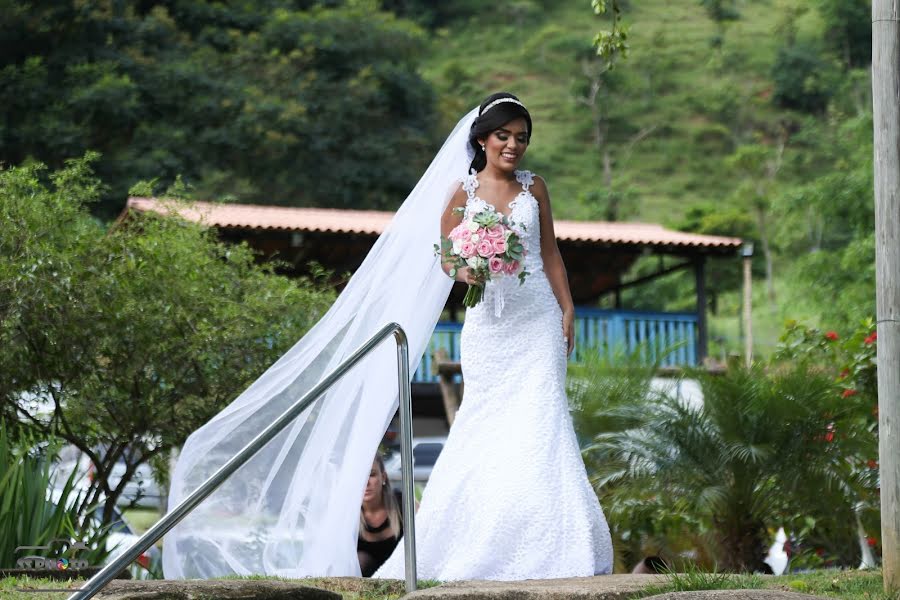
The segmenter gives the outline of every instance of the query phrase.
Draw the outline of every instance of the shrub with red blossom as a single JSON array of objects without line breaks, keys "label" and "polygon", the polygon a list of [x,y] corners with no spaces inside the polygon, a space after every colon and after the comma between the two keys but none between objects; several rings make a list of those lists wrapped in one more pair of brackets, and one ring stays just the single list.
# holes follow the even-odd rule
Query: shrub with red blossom
[{"label": "shrub with red blossom", "polygon": [[855,330],[842,336],[832,330],[825,331],[793,322],[788,323],[774,358],[776,362],[803,364],[820,371],[833,373],[836,397],[840,397],[846,411],[839,437],[832,427],[818,438],[832,446],[843,446],[842,451],[852,453],[852,458],[846,462],[845,480],[848,484],[849,499],[859,507],[859,513],[866,531],[879,531],[879,484],[878,461],[872,457],[878,455],[878,418],[876,356],[877,337],[874,321],[867,318]]}]

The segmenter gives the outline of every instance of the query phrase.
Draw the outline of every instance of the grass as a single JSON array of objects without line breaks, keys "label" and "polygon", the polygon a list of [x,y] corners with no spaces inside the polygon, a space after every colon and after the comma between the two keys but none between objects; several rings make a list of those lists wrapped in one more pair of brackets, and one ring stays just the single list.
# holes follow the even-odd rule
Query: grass
[{"label": "grass", "polygon": [[900,592],[891,595],[886,593],[883,588],[882,574],[880,570],[863,571],[851,570],[843,571],[822,570],[801,574],[794,574],[770,578],[766,578],[765,587],[769,589],[776,589],[850,600],[900,600]]},{"label": "grass", "polygon": [[646,597],[664,593],[704,590],[737,589],[758,589],[764,587],[761,576],[752,575],[717,573],[708,573],[690,569],[685,572],[671,572],[666,574],[666,580],[664,584],[648,586],[638,597]]},{"label": "grass", "polygon": [[842,571],[824,570],[773,577],[756,575],[715,573],[706,573],[689,570],[683,573],[669,573],[665,583],[648,587],[633,598],[644,598],[662,593],[703,590],[736,589],[764,589],[788,591],[847,600],[900,600],[900,593],[890,595],[884,592],[881,570],[864,571],[850,570]]},{"label": "grass", "polygon": [[131,525],[136,534],[141,535],[156,523],[161,517],[158,509],[152,508],[132,508],[124,511],[125,520]]},{"label": "grass", "polygon": [[[71,590],[80,586],[84,580],[63,581],[40,578],[33,578],[26,576],[10,577],[0,579],[0,597],[4,600],[64,600],[71,594]],[[46,591],[59,589],[59,592]]]}]

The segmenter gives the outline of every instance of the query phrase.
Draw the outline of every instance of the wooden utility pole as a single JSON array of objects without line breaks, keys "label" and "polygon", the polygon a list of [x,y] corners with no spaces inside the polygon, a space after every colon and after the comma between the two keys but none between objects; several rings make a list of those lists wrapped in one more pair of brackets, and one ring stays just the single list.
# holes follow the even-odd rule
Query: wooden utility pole
[{"label": "wooden utility pole", "polygon": [[748,369],[752,366],[753,354],[752,311],[752,268],[753,244],[746,241],[742,248],[743,268],[743,316],[744,336],[745,346],[744,350],[745,356],[745,365]]},{"label": "wooden utility pole", "polygon": [[879,419],[879,449],[881,504],[882,561],[885,590],[889,593],[900,592],[900,0],[873,0],[872,7],[873,58],[872,64],[874,140],[874,159],[877,295],[877,368]]}]

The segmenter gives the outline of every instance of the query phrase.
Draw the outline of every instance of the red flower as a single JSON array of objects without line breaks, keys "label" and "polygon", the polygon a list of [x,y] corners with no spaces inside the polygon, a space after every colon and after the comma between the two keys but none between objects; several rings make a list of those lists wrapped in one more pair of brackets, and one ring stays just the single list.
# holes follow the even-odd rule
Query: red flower
[{"label": "red flower", "polygon": [[878,462],[874,459],[869,459],[867,462],[868,467],[872,469],[874,469],[878,467]]},{"label": "red flower", "polygon": [[844,379],[849,375],[850,371],[848,368],[844,368],[840,373],[839,375],[839,379]]},{"label": "red flower", "polygon": [[828,431],[824,436],[825,441],[831,443],[829,442],[833,442],[834,436],[834,432],[830,431]]},{"label": "red flower", "polygon": [[839,337],[837,333],[833,331],[828,331],[830,332],[825,333],[825,337],[829,340],[834,341],[838,340]]},{"label": "red flower", "polygon": [[866,538],[866,540],[867,544],[871,547],[875,547],[878,543],[876,538],[870,536]]},{"label": "red flower", "polygon": [[847,398],[853,396],[857,394],[857,391],[854,389],[845,389],[842,393],[842,398]]},{"label": "red flower", "polygon": [[815,550],[815,554],[820,557],[824,556],[825,552],[824,548],[816,548]]},{"label": "red flower", "polygon": [[864,339],[864,344],[869,345],[877,341],[877,332],[872,332],[871,334]]}]

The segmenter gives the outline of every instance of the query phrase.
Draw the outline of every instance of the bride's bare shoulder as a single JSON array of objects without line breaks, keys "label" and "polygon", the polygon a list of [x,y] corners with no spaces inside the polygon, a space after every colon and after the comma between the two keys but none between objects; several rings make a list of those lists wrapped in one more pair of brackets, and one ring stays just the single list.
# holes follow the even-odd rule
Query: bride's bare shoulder
[{"label": "bride's bare shoulder", "polygon": [[465,206],[468,196],[466,191],[463,186],[461,181],[457,186],[449,201],[449,205],[453,207]]},{"label": "bride's bare shoulder", "polygon": [[543,177],[534,174],[533,178],[533,182],[531,186],[531,192],[540,203],[549,203],[549,191],[546,182]]}]

